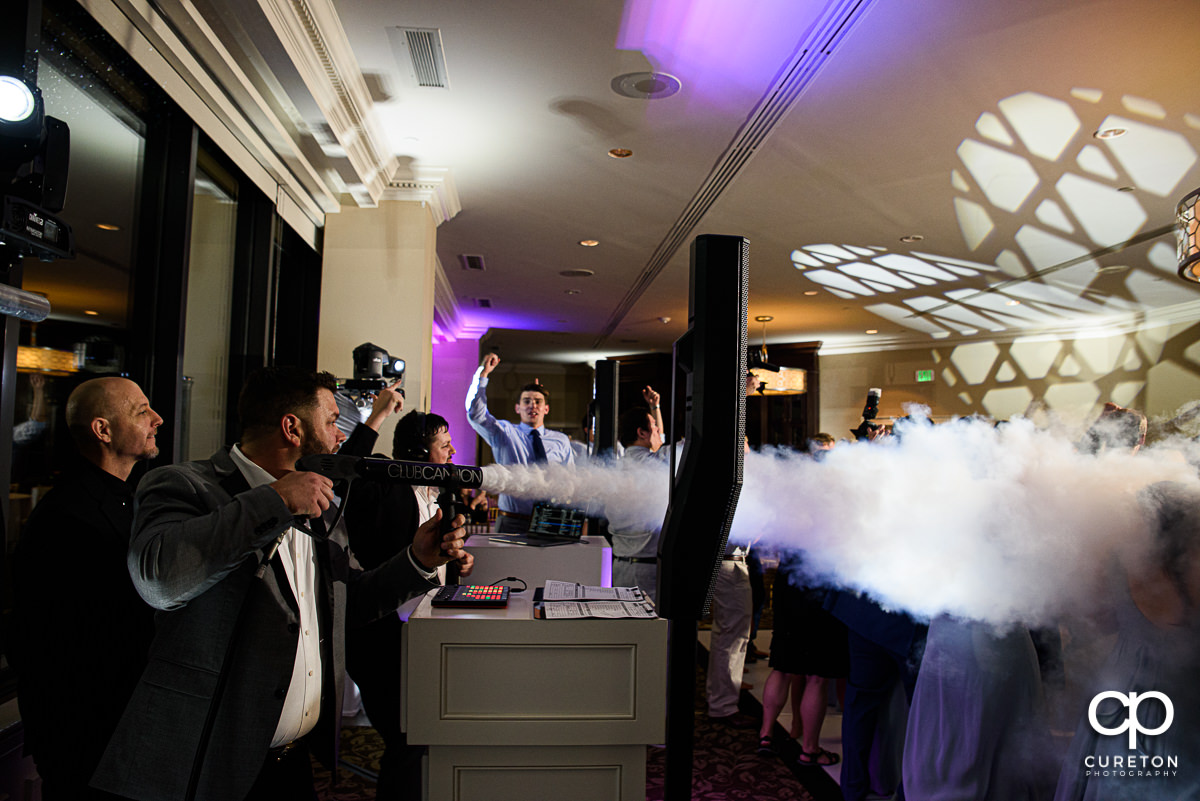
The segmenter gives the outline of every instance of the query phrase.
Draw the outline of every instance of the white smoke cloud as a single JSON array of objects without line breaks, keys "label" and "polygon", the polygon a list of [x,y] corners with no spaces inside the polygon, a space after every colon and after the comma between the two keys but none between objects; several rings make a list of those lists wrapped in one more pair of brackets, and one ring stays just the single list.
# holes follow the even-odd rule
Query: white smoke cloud
[{"label": "white smoke cloud", "polygon": [[584,509],[590,515],[607,518],[611,523],[625,527],[640,526],[647,530],[659,529],[666,513],[669,488],[668,463],[664,460],[593,459],[570,466],[555,464],[540,466],[505,466],[493,464],[483,467],[483,490],[522,498],[548,501],[552,503]]},{"label": "white smoke cloud", "polygon": [[[771,450],[747,455],[743,487],[731,537],[763,546],[804,549],[807,569],[832,584],[868,592],[884,604],[926,619],[945,612],[1003,625],[1016,621],[1038,626],[1091,609],[1120,590],[1108,573],[1117,564],[1144,555],[1152,538],[1135,499],[1142,488],[1160,481],[1177,481],[1200,489],[1189,441],[1164,443],[1135,455],[1115,447],[1090,456],[1077,450],[1071,435],[1036,428],[1030,421],[1019,419],[998,428],[983,420],[961,420],[936,426],[908,425],[899,440],[839,445],[820,462],[793,451]],[[659,528],[666,508],[667,464],[595,461],[575,468],[485,467],[486,489],[588,508],[590,513]]]},{"label": "white smoke cloud", "polygon": [[1139,490],[1163,479],[1197,484],[1196,473],[1178,451],[1161,448],[1135,455],[1114,448],[1094,456],[1079,453],[1067,437],[1035,429],[1030,422],[1018,420],[998,429],[983,421],[964,420],[937,426],[910,426],[899,443],[841,445],[819,463],[790,454],[751,455],[734,528],[740,534],[761,530],[764,542],[804,549],[812,570],[850,588],[867,591],[885,604],[926,618],[945,612],[996,623],[1046,624],[1062,615],[1089,611],[1099,595],[1115,591],[1108,570],[1144,551],[1151,537],[1136,500]]}]

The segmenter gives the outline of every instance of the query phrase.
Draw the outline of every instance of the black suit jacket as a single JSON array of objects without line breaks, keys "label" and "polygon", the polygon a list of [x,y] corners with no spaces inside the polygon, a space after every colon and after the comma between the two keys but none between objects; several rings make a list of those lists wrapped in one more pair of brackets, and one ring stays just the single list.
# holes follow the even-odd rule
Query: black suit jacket
[{"label": "black suit jacket", "polygon": [[18,671],[18,701],[24,727],[26,751],[34,756],[40,772],[69,794],[73,787],[82,793],[141,674],[153,633],[154,610],[138,596],[125,565],[133,518],[133,490],[129,484],[82,459],[76,468],[40,501],[29,518],[14,557],[15,616],[10,655]]},{"label": "black suit jacket", "polygon": [[[351,537],[351,545],[365,567],[381,564],[410,546],[418,526],[417,502],[411,485],[356,481],[348,499],[346,515]],[[399,687],[403,662],[401,647],[401,620],[393,613],[351,632],[347,636],[347,668],[351,677],[361,688],[367,713],[373,721],[383,714],[399,718]]]},{"label": "black suit jacket", "polygon": [[[93,786],[133,799],[172,801],[183,798],[206,718],[214,708],[212,732],[200,776],[198,800],[224,801],[243,798],[261,769],[280,715],[294,665],[299,627],[297,604],[277,556],[261,580],[254,576],[262,554],[294,522],[281,497],[269,485],[249,489],[227,448],[208,460],[161,468],[148,473],[138,490],[136,519],[128,566],[141,595],[160,610],[148,665],[93,779]],[[345,530],[340,524],[326,540],[315,542],[324,685],[319,723],[309,739],[317,755],[332,766],[339,736],[345,629],[389,614],[408,597],[434,586],[414,569],[406,552],[364,573],[347,549]],[[213,706],[218,677],[239,613],[243,619],[227,665],[227,683]]]}]

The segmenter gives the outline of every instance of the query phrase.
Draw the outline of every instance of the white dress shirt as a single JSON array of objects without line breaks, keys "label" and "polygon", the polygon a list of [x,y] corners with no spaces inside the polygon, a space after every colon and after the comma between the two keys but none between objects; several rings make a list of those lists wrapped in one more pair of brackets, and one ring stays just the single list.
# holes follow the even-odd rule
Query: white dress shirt
[{"label": "white dress shirt", "polygon": [[[322,668],[316,597],[317,564],[311,538],[295,528],[288,528],[277,551],[299,610],[299,631],[294,669],[271,746],[281,746],[307,734],[315,727],[320,709],[322,682]],[[272,483],[276,480],[261,467],[250,461],[235,444],[231,450],[232,459],[252,488]]]},{"label": "white dress shirt", "polygon": [[[440,490],[436,487],[417,485],[413,485],[412,488],[417,501],[418,521],[418,526],[423,525],[431,519],[438,509],[437,500]],[[444,585],[446,583],[447,565],[442,565],[436,568],[437,583]]]}]

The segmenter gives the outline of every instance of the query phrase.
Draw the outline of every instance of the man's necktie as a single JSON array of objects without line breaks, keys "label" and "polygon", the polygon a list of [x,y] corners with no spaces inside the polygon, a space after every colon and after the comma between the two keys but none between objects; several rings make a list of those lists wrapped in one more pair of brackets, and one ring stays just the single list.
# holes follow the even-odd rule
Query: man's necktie
[{"label": "man's necktie", "polygon": [[547,462],[547,455],[539,432],[535,429],[531,431],[533,462],[536,464],[543,464]]}]

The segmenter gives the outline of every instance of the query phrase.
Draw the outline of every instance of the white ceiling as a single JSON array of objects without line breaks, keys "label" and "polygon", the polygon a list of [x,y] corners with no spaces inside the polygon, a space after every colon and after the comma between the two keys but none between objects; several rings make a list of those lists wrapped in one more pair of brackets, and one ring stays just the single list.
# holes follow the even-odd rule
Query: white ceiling
[{"label": "white ceiling", "polygon": [[[1172,225],[1176,201],[1200,184],[1200,54],[1195,0],[746,0],[569,0],[293,0],[289,7],[307,9],[331,41],[339,22],[369,97],[361,130],[378,137],[396,169],[390,180],[441,175],[456,192],[462,210],[438,228],[438,254],[455,298],[438,309],[450,333],[489,336],[507,357],[571,361],[668,348],[687,327],[688,245],[698,233],[738,234],[751,242],[750,317],[769,315],[767,342],[822,340],[830,352],[975,338],[1004,339],[1032,330],[1063,333],[1166,319],[1200,319],[1200,289],[1175,278],[1174,236],[1145,237]],[[283,0],[262,0],[250,9],[235,0],[199,0],[195,5],[208,21],[291,123],[303,149],[351,204],[362,172],[344,154],[359,146],[329,114],[268,20]],[[449,88],[416,88],[393,44],[397,27],[437,29],[444,49]],[[624,97],[611,88],[616,76],[642,71],[668,72],[682,84],[680,93],[657,101]],[[462,254],[483,256],[486,271],[462,270]],[[1100,141],[1092,133],[1109,126],[1126,128],[1124,137]],[[191,6],[179,0],[161,0],[165,13]],[[606,155],[617,146],[635,152],[628,160]],[[563,277],[567,270],[593,270],[591,277]]]},{"label": "white ceiling", "polygon": [[[539,348],[565,359],[666,348],[687,326],[688,242],[699,233],[740,234],[751,241],[750,316],[772,315],[767,341],[819,340],[843,349],[968,336],[1004,337],[1031,327],[1064,331],[1197,301],[1197,292],[1174,277],[1174,239],[1167,235],[1104,256],[1086,256],[1172,223],[1176,200],[1200,183],[1199,52],[1185,43],[1200,33],[1200,19],[1191,0],[1144,2],[944,0],[877,0],[873,3],[614,1],[547,5],[529,0],[415,0],[408,2],[340,2],[337,9],[362,71],[389,96],[374,108],[395,154],[415,165],[449,166],[464,209],[439,229],[438,253],[470,326],[536,331],[536,336],[496,333],[490,342],[515,349]],[[387,32],[394,26],[440,29],[450,88],[407,87]],[[678,77],[683,91],[660,101],[624,98],[610,87],[618,75],[649,69]],[[727,152],[758,125],[752,158],[736,165]],[[820,245],[840,246],[801,261],[814,265],[798,271],[791,254]],[[483,255],[486,272],[462,271],[459,254]],[[1129,132],[1119,139],[1097,141],[1094,131],[1119,125]],[[820,71],[790,85],[784,72],[795,65]],[[794,104],[769,93],[805,88]],[[634,150],[631,160],[607,157],[613,146]],[[591,278],[561,277],[569,268],[594,270]],[[946,304],[1005,281],[1004,289]],[[473,307],[481,296],[493,302],[490,312]],[[587,237],[602,243],[588,250],[576,244]],[[1072,259],[1081,263],[1033,278]],[[692,203],[703,187],[714,196]]]}]

